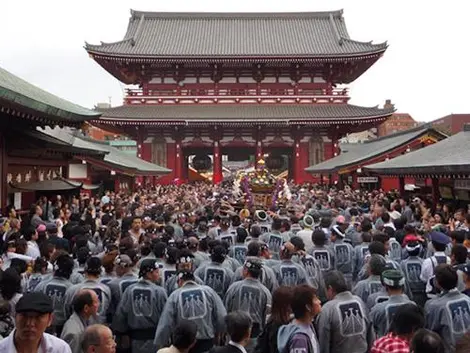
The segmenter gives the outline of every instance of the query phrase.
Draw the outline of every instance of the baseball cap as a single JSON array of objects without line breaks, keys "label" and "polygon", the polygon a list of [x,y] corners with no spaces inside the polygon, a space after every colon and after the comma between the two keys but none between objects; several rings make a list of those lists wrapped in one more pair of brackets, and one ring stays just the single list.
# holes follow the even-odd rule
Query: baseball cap
[{"label": "baseball cap", "polygon": [[52,299],[47,295],[41,292],[31,292],[23,295],[19,300],[15,307],[16,313],[34,312],[42,314],[51,313],[53,312],[53,306]]},{"label": "baseball cap", "polygon": [[46,230],[46,225],[42,224],[39,224],[36,229],[39,232],[45,232]]},{"label": "baseball cap", "polygon": [[131,267],[133,263],[132,262],[131,258],[127,255],[126,254],[123,254],[119,255],[115,258],[114,263],[116,265],[124,268]]},{"label": "baseball cap", "polygon": [[437,231],[431,231],[429,235],[432,242],[434,242],[438,244],[445,245],[449,244],[451,240],[450,239],[447,235],[441,232]]}]

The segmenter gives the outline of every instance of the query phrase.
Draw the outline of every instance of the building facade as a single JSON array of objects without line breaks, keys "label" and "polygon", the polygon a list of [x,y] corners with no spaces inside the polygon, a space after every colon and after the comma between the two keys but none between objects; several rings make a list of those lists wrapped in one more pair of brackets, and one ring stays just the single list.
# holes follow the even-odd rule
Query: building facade
[{"label": "building facade", "polygon": [[86,44],[86,50],[95,61],[124,84],[137,85],[138,89],[128,89],[122,106],[102,110],[103,116],[93,124],[109,131],[126,134],[137,142],[137,154],[144,159],[166,167],[174,172],[161,182],[183,182],[190,179],[189,166],[201,172],[211,170],[213,183],[222,181],[222,161],[255,161],[264,157],[270,170],[286,173],[297,183],[315,180],[304,169],[336,155],[339,139],[348,133],[361,131],[378,126],[394,112],[393,106],[383,109],[350,105],[347,85],[359,77],[384,54],[388,44],[355,41],[349,37],[341,11],[300,13],[165,13],[132,11],[126,35],[121,41],[96,45]]},{"label": "building facade", "polygon": [[433,127],[437,129],[445,134],[449,135],[453,135],[464,130],[465,125],[470,123],[470,114],[452,114],[445,116],[432,122]]},{"label": "building facade", "polygon": [[[387,120],[378,126],[377,132],[377,136],[380,137],[386,136],[395,133],[408,130],[418,126],[420,124],[412,118],[410,114],[406,113],[396,113],[396,112],[390,116]],[[384,109],[389,109],[394,107],[390,100],[386,100],[384,105]]]}]

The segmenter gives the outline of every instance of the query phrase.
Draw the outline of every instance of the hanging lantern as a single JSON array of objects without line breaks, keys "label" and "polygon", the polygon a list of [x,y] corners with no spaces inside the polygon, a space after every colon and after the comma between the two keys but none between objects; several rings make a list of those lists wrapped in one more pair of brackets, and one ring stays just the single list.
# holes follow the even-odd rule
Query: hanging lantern
[{"label": "hanging lantern", "polygon": [[198,171],[198,172],[202,172],[207,171],[212,167],[212,163],[211,159],[208,155],[202,154],[198,154],[193,158],[192,163],[192,167]]}]

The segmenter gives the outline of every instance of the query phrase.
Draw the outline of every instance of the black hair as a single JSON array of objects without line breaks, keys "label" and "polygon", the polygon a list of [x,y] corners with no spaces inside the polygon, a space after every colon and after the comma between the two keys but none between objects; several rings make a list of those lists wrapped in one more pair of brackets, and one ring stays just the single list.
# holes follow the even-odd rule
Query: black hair
[{"label": "black hair", "polygon": [[280,230],[282,226],[282,220],[279,218],[274,218],[272,222],[271,228],[273,229],[271,230]]},{"label": "black hair", "polygon": [[249,314],[243,311],[233,311],[228,314],[225,318],[226,328],[231,340],[236,343],[240,343],[248,334],[253,323],[251,318]]},{"label": "black hair", "polygon": [[468,255],[468,251],[466,247],[464,245],[460,244],[456,244],[452,247],[451,254],[452,255],[453,255],[458,265],[459,264],[466,264],[467,259]]},{"label": "black hair", "polygon": [[433,248],[434,248],[436,252],[444,252],[446,250],[447,246],[447,245],[437,243],[433,241],[432,242]]},{"label": "black hair", "polygon": [[226,248],[222,245],[218,245],[212,249],[211,252],[211,260],[214,262],[219,263],[223,263],[226,257],[227,253]]},{"label": "black hair", "polygon": [[172,335],[172,344],[180,351],[188,349],[196,340],[197,329],[197,325],[194,321],[184,320],[180,320],[174,329]]},{"label": "black hair", "polygon": [[362,219],[361,226],[361,230],[364,232],[370,232],[373,228],[372,222],[368,219],[367,218],[363,220]]},{"label": "black hair", "polygon": [[370,256],[369,261],[368,263],[371,274],[379,277],[386,268],[386,262],[383,256],[376,254],[374,254]]},{"label": "black hair", "polygon": [[261,244],[260,242],[255,240],[256,241],[250,241],[248,244],[247,248],[247,252],[246,256],[249,257],[258,257],[260,253],[261,248]]},{"label": "black hair", "polygon": [[9,301],[17,293],[21,293],[22,291],[21,281],[21,277],[19,273],[15,269],[10,267],[3,272],[2,277],[0,281],[0,291],[2,298]]},{"label": "black hair", "polygon": [[442,287],[443,290],[448,291],[456,287],[458,282],[458,278],[457,271],[450,265],[445,264],[441,264],[436,267],[435,272],[435,278],[440,287]]},{"label": "black hair", "polygon": [[250,236],[253,238],[259,238],[259,237],[262,233],[261,227],[260,227],[257,225],[253,225],[250,230]]},{"label": "black hair", "polygon": [[369,243],[372,241],[372,234],[368,231],[363,231],[361,235],[362,241],[362,242]]},{"label": "black hair", "polygon": [[382,232],[378,232],[373,235],[373,239],[374,243],[376,241],[380,242],[384,244],[390,240],[390,236],[386,233]]},{"label": "black hair", "polygon": [[176,264],[179,253],[179,250],[175,247],[167,247],[165,255],[167,264],[173,265]]},{"label": "black hair", "polygon": [[164,242],[158,242],[153,244],[153,252],[156,258],[163,258],[165,255],[165,253],[167,246]]},{"label": "black hair", "polygon": [[384,243],[377,241],[373,241],[368,245],[369,252],[371,255],[376,254],[384,256],[386,255],[386,251]]},{"label": "black hair", "polygon": [[458,244],[463,244],[466,238],[466,233],[463,231],[453,231],[450,233],[450,237]]},{"label": "black hair", "polygon": [[399,336],[407,335],[411,334],[419,329],[423,328],[425,323],[424,312],[422,308],[417,305],[412,303],[400,305],[394,315],[391,323],[389,332]]},{"label": "black hair", "polygon": [[80,292],[74,297],[72,305],[73,307],[74,312],[78,314],[81,314],[85,307],[85,305],[89,305],[89,306],[93,304],[93,298],[91,293],[90,290],[85,290],[81,292]]},{"label": "black hair", "polygon": [[349,290],[348,285],[343,274],[336,270],[334,270],[329,272],[325,273],[324,279],[325,285],[326,288],[331,287],[334,291],[337,294],[348,291]]},{"label": "black hair", "polygon": [[388,212],[384,212],[381,217],[382,221],[385,223],[391,222],[390,221],[390,216]]},{"label": "black hair", "polygon": [[443,353],[446,351],[441,336],[435,332],[422,328],[417,331],[414,335],[410,343],[410,352],[417,353]]},{"label": "black hair", "polygon": [[290,240],[290,241],[294,246],[297,250],[305,250],[305,244],[302,238],[298,236],[293,236]]},{"label": "black hair", "polygon": [[303,318],[308,311],[308,306],[312,306],[313,299],[316,295],[316,292],[314,288],[305,284],[297,286],[293,289],[293,294],[291,304],[291,308],[295,318],[299,319]]},{"label": "black hair", "polygon": [[311,238],[313,243],[317,246],[323,246],[325,245],[327,241],[327,237],[325,233],[322,229],[315,229],[312,233],[312,234]]},{"label": "black hair", "polygon": [[23,260],[18,258],[12,258],[10,264],[10,268],[12,268],[16,270],[20,275],[26,272],[27,270],[27,265],[26,261]]},{"label": "black hair", "polygon": [[32,240],[32,236],[36,233],[36,229],[32,226],[28,226],[23,232],[23,234],[25,238],[27,241],[31,241]]},{"label": "black hair", "polygon": [[247,230],[241,227],[238,227],[236,230],[237,238],[237,242],[239,243],[243,243],[248,236],[248,234]]}]

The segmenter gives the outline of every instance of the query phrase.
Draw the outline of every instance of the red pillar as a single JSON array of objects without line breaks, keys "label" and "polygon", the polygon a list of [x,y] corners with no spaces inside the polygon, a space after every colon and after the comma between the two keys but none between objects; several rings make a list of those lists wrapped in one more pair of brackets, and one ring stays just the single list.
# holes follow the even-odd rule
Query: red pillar
[{"label": "red pillar", "polygon": [[223,179],[222,166],[222,156],[221,154],[219,141],[214,141],[213,148],[213,183],[216,184],[220,183]]},{"label": "red pillar", "polygon": [[401,197],[404,197],[405,191],[405,180],[404,176],[401,176],[397,179],[399,179],[399,192]]},{"label": "red pillar", "polygon": [[301,180],[301,165],[300,152],[301,154],[300,147],[300,141],[298,137],[296,137],[294,143],[294,183],[296,184],[300,184]]},{"label": "red pillar", "polygon": [[439,201],[440,197],[439,186],[439,179],[438,177],[434,177],[431,179],[432,183],[432,192],[433,202],[435,206]]},{"label": "red pillar", "polygon": [[174,172],[175,180],[176,184],[181,184],[182,182],[182,163],[183,159],[181,143],[181,139],[177,138],[175,142],[175,165]]}]

